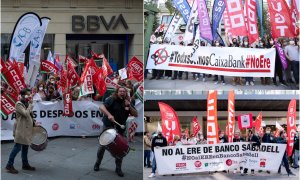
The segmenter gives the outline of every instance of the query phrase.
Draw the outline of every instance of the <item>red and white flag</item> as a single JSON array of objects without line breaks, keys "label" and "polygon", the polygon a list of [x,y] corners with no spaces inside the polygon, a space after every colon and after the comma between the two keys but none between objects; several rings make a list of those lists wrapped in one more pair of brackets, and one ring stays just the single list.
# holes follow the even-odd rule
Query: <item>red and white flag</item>
[{"label": "red and white flag", "polygon": [[286,37],[294,37],[295,35],[293,31],[294,28],[292,26],[292,20],[289,8],[286,1],[284,0],[268,0],[268,4],[270,16],[271,29],[272,35],[273,38]]},{"label": "red and white flag", "polygon": [[277,137],[279,137],[280,131],[283,131],[284,129],[276,120],[276,131],[274,136]]},{"label": "red and white flag", "polygon": [[180,127],[180,123],[177,115],[173,108],[166,104],[161,102],[158,103],[161,115],[162,123],[162,133],[166,138],[168,140],[172,140],[174,137],[176,135],[180,137],[181,135]]},{"label": "red and white flag", "polygon": [[245,19],[247,27],[248,37],[249,41],[249,45],[250,45],[255,42],[259,38],[259,34],[257,24],[256,7],[256,0],[246,0],[245,3],[246,4],[245,9],[246,17]]},{"label": "red and white flag", "polygon": [[201,127],[198,121],[196,116],[195,116],[192,121],[193,133],[194,137],[196,137],[196,136],[200,130],[201,128]]},{"label": "red and white flag", "polygon": [[218,144],[219,142],[218,128],[217,113],[217,91],[213,90],[209,90],[208,94],[207,103],[207,144]]},{"label": "red and white flag", "polygon": [[92,58],[97,59],[99,59],[104,58],[104,54],[101,53],[99,54],[96,53],[91,50]]},{"label": "red and white flag", "polygon": [[242,1],[240,0],[225,0],[226,6],[227,11],[230,23],[230,28],[233,35],[240,36],[246,36],[248,35],[244,18],[243,8]]},{"label": "red and white flag", "polygon": [[133,141],[134,136],[137,128],[138,126],[138,125],[134,120],[130,122],[128,130],[128,138],[130,142]]},{"label": "red and white flag", "polygon": [[[14,61],[15,62],[10,62],[5,65],[5,69],[7,70],[2,72],[2,73],[4,77],[5,77],[7,82],[17,93],[18,94],[22,89],[26,88],[26,86],[24,78],[21,73],[19,68],[16,62]],[[2,65],[1,65],[3,69],[4,71],[4,66]]]},{"label": "red and white flag", "polygon": [[73,87],[77,85],[78,83],[79,85],[79,81],[80,79],[75,69],[74,68],[74,67],[68,59],[67,64],[68,68],[67,77],[69,81],[70,86]]},{"label": "red and white flag", "polygon": [[67,81],[67,86],[64,93],[63,93],[64,109],[63,116],[65,116],[72,117],[74,113],[73,114],[72,103],[72,96],[70,84],[69,79]]},{"label": "red and white flag", "polygon": [[[230,42],[232,38],[231,25],[227,10],[227,8],[225,8],[223,13],[223,17],[224,23],[225,32],[227,35],[229,39]],[[232,43],[231,41],[230,43]]]},{"label": "red and white flag", "polygon": [[102,64],[103,73],[104,77],[106,77],[114,73],[113,72],[113,71],[106,58],[104,56]]},{"label": "red and white flag", "polygon": [[129,62],[128,65],[128,71],[127,69],[128,73],[129,79],[133,79],[133,78],[140,82],[141,81],[143,80],[143,63],[134,56]]},{"label": "red and white flag", "polygon": [[59,70],[53,63],[50,62],[52,61],[44,60],[42,62],[41,60],[41,65],[40,67],[41,71],[50,72],[54,74],[58,74]]},{"label": "red and white flag", "polygon": [[1,115],[7,116],[8,115],[14,112],[15,110],[15,105],[16,101],[10,97],[10,96],[5,93],[0,93],[1,101]]},{"label": "red and white flag", "polygon": [[79,62],[82,63],[86,64],[89,60],[88,58],[81,55],[78,55]]},{"label": "red and white flag", "polygon": [[80,83],[81,85],[84,81],[86,74],[87,76],[87,74],[89,70],[91,74],[94,75],[98,69],[98,67],[95,62],[93,58],[91,58],[87,64],[86,64],[82,74],[80,78]]},{"label": "red and white flag", "polygon": [[74,59],[67,55],[66,56],[65,62],[70,62],[73,67],[79,66],[78,65],[75,61]]},{"label": "red and white flag", "polygon": [[298,12],[297,7],[296,0],[291,0],[291,4],[290,8],[291,12],[292,24],[294,34],[297,36],[299,35],[299,26],[297,26],[297,23],[299,19],[299,10]]},{"label": "red and white flag", "polygon": [[296,134],[296,99],[292,99],[289,104],[287,115],[287,139],[288,137],[287,144],[287,155],[290,157],[292,154],[292,152],[294,144],[294,138]]},{"label": "red and white flag", "polygon": [[103,96],[105,93],[107,89],[106,84],[104,78],[105,80],[103,73],[103,69],[101,68],[99,68],[95,74],[93,76],[93,82],[100,96]]},{"label": "red and white flag", "polygon": [[234,92],[233,90],[229,92],[228,99],[228,113],[227,130],[226,128],[228,138],[228,142],[233,142],[234,131],[235,127],[235,97]]}]

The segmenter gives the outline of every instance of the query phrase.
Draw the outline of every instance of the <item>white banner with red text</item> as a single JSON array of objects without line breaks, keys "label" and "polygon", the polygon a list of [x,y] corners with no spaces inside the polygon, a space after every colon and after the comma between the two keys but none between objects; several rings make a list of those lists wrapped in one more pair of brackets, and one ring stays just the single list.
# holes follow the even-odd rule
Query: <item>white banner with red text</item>
[{"label": "white banner with red text", "polygon": [[282,160],[283,154],[286,148],[286,144],[280,144],[262,143],[259,147],[247,142],[238,142],[234,143],[210,144],[176,146],[160,147],[154,148],[158,174],[162,175],[169,174],[178,174],[193,173],[209,171],[213,171],[234,170],[235,168],[242,167],[257,170],[267,170],[277,172]]},{"label": "white banner with red text", "polygon": [[[35,104],[33,110],[34,118],[39,126],[40,125],[46,129],[48,133],[48,137],[63,136],[99,136],[103,125],[102,121],[103,113],[99,111],[99,106],[103,103],[98,101],[72,101],[74,115],[71,117],[67,117],[63,116],[63,107],[64,109],[63,101],[57,101],[53,102],[49,101],[43,101]],[[1,118],[1,140],[13,140],[13,125],[15,121],[16,117],[15,112],[8,116]],[[136,132],[143,132],[143,103],[136,99],[136,108],[139,116],[134,120],[138,124]]]},{"label": "white banner with red text", "polygon": [[153,44],[151,46],[147,64],[147,69],[173,70],[194,72],[229,76],[250,77],[274,77],[275,59],[275,48],[267,49],[246,48],[230,47],[200,47],[196,50],[193,46],[165,45]]}]

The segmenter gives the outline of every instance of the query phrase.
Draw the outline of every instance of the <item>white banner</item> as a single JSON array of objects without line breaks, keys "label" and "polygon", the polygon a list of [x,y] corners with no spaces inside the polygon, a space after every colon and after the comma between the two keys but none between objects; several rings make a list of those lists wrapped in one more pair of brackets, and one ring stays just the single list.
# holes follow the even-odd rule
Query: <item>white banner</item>
[{"label": "white banner", "polygon": [[172,174],[178,174],[202,172],[209,171],[213,171],[234,170],[235,168],[242,167],[257,170],[267,170],[277,172],[282,160],[283,154],[286,148],[286,144],[280,144],[262,143],[259,148],[247,142],[239,142],[237,143],[229,143],[210,145],[191,145],[162,147],[154,148],[158,173],[159,175]]},{"label": "white banner", "polygon": [[[274,77],[275,59],[275,48],[265,49],[246,48],[230,47],[200,47],[193,53],[193,46],[165,45],[153,44],[151,46],[147,64],[147,69],[151,69],[174,70],[194,72],[229,76],[250,77]],[[194,56],[191,56],[192,52]]]},{"label": "white banner", "polygon": [[[54,102],[48,101],[43,101],[35,104],[33,109],[34,117],[38,124],[44,127],[47,131],[49,137],[60,136],[99,136],[103,125],[102,121],[103,113],[99,112],[99,107],[102,102],[94,101],[73,101],[73,107],[74,117],[63,117],[63,101],[58,101]],[[7,118],[1,117],[1,140],[13,140],[13,125],[17,114],[13,113],[6,117]],[[136,132],[142,132],[144,127],[140,124],[143,124],[143,107],[142,103],[138,100],[136,100],[136,105],[135,107],[139,113],[138,116],[135,120],[139,125]]]},{"label": "white banner", "polygon": [[164,42],[168,42],[169,43],[173,42],[173,41],[175,34],[175,33],[179,26],[183,21],[183,19],[179,14],[175,14],[172,19],[170,24],[169,25],[164,37]]},{"label": "white banner", "polygon": [[34,33],[35,29],[41,26],[41,21],[37,14],[33,13],[26,13],[20,17],[16,24],[11,41],[10,48],[9,58],[12,60],[12,59],[16,59],[23,53],[30,42]]},{"label": "white banner", "polygon": [[30,87],[34,87],[36,78],[38,74],[40,66],[40,57],[41,49],[43,41],[50,19],[45,17],[41,19],[43,25],[35,29],[34,34],[33,34],[30,46],[30,56],[29,61],[30,59],[29,65],[28,76],[26,76],[25,80],[26,84],[30,86]]}]

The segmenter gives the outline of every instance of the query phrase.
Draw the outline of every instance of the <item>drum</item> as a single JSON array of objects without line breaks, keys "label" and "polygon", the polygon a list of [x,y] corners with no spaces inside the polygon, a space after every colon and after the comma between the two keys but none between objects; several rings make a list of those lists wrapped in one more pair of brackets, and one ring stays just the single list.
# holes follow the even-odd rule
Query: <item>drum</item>
[{"label": "drum", "polygon": [[99,141],[100,145],[105,146],[106,149],[110,152],[112,156],[119,159],[125,157],[128,153],[130,149],[127,141],[124,137],[118,134],[115,129],[109,128],[110,129],[106,129],[100,134],[99,139]]},{"label": "drum", "polygon": [[44,127],[39,126],[35,126],[34,128],[33,126],[33,131],[32,144],[30,146],[33,150],[37,151],[41,151],[45,149],[47,147],[48,139],[47,141],[48,135],[46,129],[42,128]]}]

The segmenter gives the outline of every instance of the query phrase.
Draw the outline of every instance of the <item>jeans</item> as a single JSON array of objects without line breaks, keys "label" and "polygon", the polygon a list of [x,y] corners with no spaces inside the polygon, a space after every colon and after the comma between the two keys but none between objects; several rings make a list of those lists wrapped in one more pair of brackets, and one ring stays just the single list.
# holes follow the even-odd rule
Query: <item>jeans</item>
[{"label": "jeans", "polygon": [[[285,167],[287,173],[290,173],[291,171],[289,167],[288,159],[287,156],[286,151],[283,156],[283,157],[282,161]],[[281,164],[280,166],[278,172],[281,172]]]},{"label": "jeans", "polygon": [[245,77],[246,81],[247,82],[251,82],[252,81],[253,83],[253,77]]},{"label": "jeans", "polygon": [[292,61],[292,65],[293,75],[297,84],[299,84],[299,61]]},{"label": "jeans", "polygon": [[13,166],[14,162],[14,160],[17,154],[22,150],[21,154],[22,160],[22,162],[23,166],[27,166],[29,165],[28,160],[28,147],[30,146],[26,145],[15,143],[15,144],[10,154],[8,164],[7,162],[7,166]]},{"label": "jeans", "polygon": [[155,173],[156,169],[156,162],[155,155],[153,156],[152,167],[152,173]]},{"label": "jeans", "polygon": [[297,167],[300,165],[298,164],[299,158],[299,150],[295,150],[294,152],[293,159],[293,167]]},{"label": "jeans", "polygon": [[144,150],[144,166],[150,167],[150,156],[151,150]]}]

